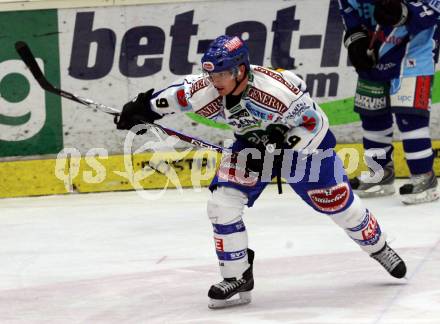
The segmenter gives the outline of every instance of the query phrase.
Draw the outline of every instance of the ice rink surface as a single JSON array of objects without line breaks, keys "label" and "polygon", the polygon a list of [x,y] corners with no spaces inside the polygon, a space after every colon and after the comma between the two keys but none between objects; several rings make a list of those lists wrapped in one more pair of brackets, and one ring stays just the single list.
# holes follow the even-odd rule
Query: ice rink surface
[{"label": "ice rink surface", "polygon": [[8,199],[0,200],[0,323],[194,323],[203,324],[246,323],[389,323],[440,324],[440,202],[414,206],[402,206],[397,196],[363,200],[378,219],[391,244],[406,261],[408,268],[407,280],[394,279],[375,261],[363,252],[331,220],[308,207],[285,185],[283,195],[277,195],[275,186],[269,186],[253,208],[245,210],[244,220],[248,229],[250,245],[257,253],[254,267],[255,287],[251,305],[215,311],[207,308],[209,286],[220,280],[212,236],[212,228],[205,211],[209,193],[205,188],[201,192],[168,190],[158,201],[145,200],[135,192],[125,192]]}]

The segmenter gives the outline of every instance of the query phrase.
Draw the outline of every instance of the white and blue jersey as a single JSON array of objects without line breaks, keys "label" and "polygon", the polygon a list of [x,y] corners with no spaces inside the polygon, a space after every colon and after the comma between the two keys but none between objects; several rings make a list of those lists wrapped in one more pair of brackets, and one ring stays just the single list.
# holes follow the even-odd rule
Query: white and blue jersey
[{"label": "white and blue jersey", "polygon": [[[236,139],[231,148],[231,152],[240,152],[261,144],[265,145],[268,140],[265,134],[269,127],[282,127],[287,130],[286,134],[282,168],[274,167],[272,163],[260,176],[252,172],[248,173],[242,171],[245,167],[236,154],[223,153],[216,175],[209,186],[213,193],[207,207],[208,215],[213,225],[215,248],[223,278],[239,277],[249,266],[247,255],[247,232],[242,217],[244,205],[251,207],[274,176],[282,176],[290,186],[307,204],[320,213],[328,215],[364,250],[371,254],[377,251],[384,245],[385,239],[376,220],[362,205],[351,189],[342,162],[334,150],[335,138],[329,129],[329,123],[327,117],[317,104],[310,98],[304,82],[293,73],[288,71],[279,71],[251,65],[246,88],[236,103],[226,102],[226,97],[221,96],[204,75],[189,75],[169,87],[154,94],[151,104],[153,110],[162,115],[190,111],[210,119],[227,123],[234,131]],[[268,177],[262,175],[268,170]]]},{"label": "white and blue jersey", "polygon": [[265,144],[262,135],[269,125],[283,125],[289,129],[286,135],[286,141],[293,150],[300,151],[307,150],[311,152],[320,145],[329,129],[328,119],[322,110],[310,97],[306,89],[305,82],[290,71],[276,71],[259,66],[251,65],[248,86],[242,95],[240,102],[233,107],[226,108],[226,98],[219,95],[215,88],[203,74],[197,75],[189,75],[167,88],[156,93],[151,101],[152,109],[162,115],[181,112],[193,112],[207,118],[228,124],[233,130],[236,136],[256,145]]},{"label": "white and blue jersey", "polygon": [[[359,77],[364,80],[375,81],[389,81],[402,77],[433,75],[435,63],[438,58],[440,35],[440,2],[435,0],[413,1],[403,1],[407,6],[409,14],[405,24],[397,27],[387,26],[382,26],[374,46],[378,53],[378,63],[374,68],[358,71]],[[372,34],[376,27],[376,22],[374,18],[374,0],[338,0],[342,17],[346,30],[350,30],[362,26],[368,29]]]},{"label": "white and blue jersey", "polygon": [[[281,125],[288,129],[286,135],[284,157],[289,156],[292,161],[283,171],[282,175],[294,190],[310,205],[318,211],[330,214],[339,212],[349,206],[353,198],[342,164],[333,149],[336,143],[335,138],[329,128],[328,118],[318,105],[312,100],[306,88],[305,82],[290,71],[279,71],[251,65],[248,86],[242,95],[239,103],[232,107],[226,108],[226,101],[204,75],[189,75],[167,88],[156,93],[151,101],[152,109],[162,115],[191,111],[208,118],[226,123],[233,129],[237,139],[230,150],[236,152],[265,143],[264,131],[272,125]],[[220,167],[211,185],[212,189],[219,185],[232,187],[246,193],[248,200],[247,206],[251,206],[270,180],[250,176],[242,178],[230,172],[230,163],[223,158]],[[312,159],[317,158],[318,152],[327,151],[328,156],[323,156],[319,169],[313,170]]]}]

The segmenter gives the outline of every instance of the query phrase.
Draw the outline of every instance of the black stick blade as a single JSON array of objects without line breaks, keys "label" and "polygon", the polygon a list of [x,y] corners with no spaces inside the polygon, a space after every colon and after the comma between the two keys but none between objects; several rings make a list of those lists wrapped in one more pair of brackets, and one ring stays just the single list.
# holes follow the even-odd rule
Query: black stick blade
[{"label": "black stick blade", "polygon": [[15,47],[17,52],[23,61],[30,70],[34,77],[38,80],[44,77],[42,72],[35,59],[35,58],[30,49],[26,43],[22,41],[19,41],[15,43]]},{"label": "black stick blade", "polygon": [[22,41],[15,42],[15,47],[17,52],[23,61],[29,69],[34,77],[42,88],[50,92],[56,92],[56,90],[51,83],[48,82],[38,64],[34,56],[29,47],[26,43]]}]

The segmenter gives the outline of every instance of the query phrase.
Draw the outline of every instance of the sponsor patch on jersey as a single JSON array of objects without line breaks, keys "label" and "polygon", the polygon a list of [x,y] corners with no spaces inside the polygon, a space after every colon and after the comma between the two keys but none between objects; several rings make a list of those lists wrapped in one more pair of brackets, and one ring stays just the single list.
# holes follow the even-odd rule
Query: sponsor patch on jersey
[{"label": "sponsor patch on jersey", "polygon": [[299,88],[295,87],[294,85],[287,81],[278,73],[262,67],[258,66],[259,67],[255,67],[254,71],[262,73],[266,75],[279,82],[289,89],[290,91],[296,95],[297,95],[301,92]]},{"label": "sponsor patch on jersey", "polygon": [[375,70],[376,69],[380,71],[386,71],[395,67],[396,65],[395,63],[392,62],[388,63],[384,63],[386,64],[380,63],[375,66]]},{"label": "sponsor patch on jersey", "polygon": [[258,120],[251,115],[248,110],[244,108],[239,104],[225,111],[227,123],[235,129],[237,133],[242,133],[250,128],[256,127],[260,125],[261,121]]},{"label": "sponsor patch on jersey", "polygon": [[251,87],[248,92],[247,94],[249,98],[253,100],[257,103],[265,107],[266,107],[270,110],[274,110],[280,113],[280,114],[284,114],[288,109],[287,106],[278,99],[271,95],[261,90],[254,87]]},{"label": "sponsor patch on jersey", "polygon": [[395,96],[395,100],[392,102],[396,104],[396,106],[403,107],[412,107],[414,102],[414,96],[410,95],[402,95],[404,94]]},{"label": "sponsor patch on jersey", "polygon": [[308,130],[308,131],[313,132],[316,128],[316,118],[303,115],[302,117],[303,121],[302,126]]},{"label": "sponsor patch on jersey", "polygon": [[236,133],[241,134],[245,133],[247,131],[252,128],[258,127],[262,124],[261,123],[252,117],[251,118],[229,119],[227,121],[228,124],[235,129]]},{"label": "sponsor patch on jersey", "polygon": [[274,118],[274,114],[270,112],[264,110],[255,105],[250,102],[247,102],[246,105],[246,109],[254,116],[260,119],[264,120],[273,121]]},{"label": "sponsor patch on jersey", "polygon": [[209,117],[208,118],[216,114],[220,111],[222,110],[222,97],[218,96],[220,97],[218,97],[197,111],[195,112],[198,114],[205,117]]},{"label": "sponsor patch on jersey", "polygon": [[184,89],[182,88],[181,88],[176,91],[176,98],[180,108],[182,111],[186,111],[191,109],[191,107],[188,102],[186,98],[186,94]]},{"label": "sponsor patch on jersey", "polygon": [[228,154],[224,153],[222,158],[220,164],[219,168],[217,172],[218,182],[231,182],[240,185],[244,186],[249,187],[255,186],[258,181],[258,176],[254,176],[254,174],[250,174],[246,171],[244,166],[237,165],[238,160],[236,154]]},{"label": "sponsor patch on jersey", "polygon": [[210,72],[214,70],[215,66],[212,62],[206,61],[208,62],[203,62],[202,66],[203,70]]},{"label": "sponsor patch on jersey", "polygon": [[401,82],[399,90],[394,94],[390,96],[392,106],[398,108],[398,107],[407,108],[411,108],[423,110],[429,110],[430,104],[431,84],[432,80],[430,76],[419,76],[415,77],[411,77],[403,78]]},{"label": "sponsor patch on jersey", "polygon": [[313,109],[307,109],[309,110],[305,110],[301,116],[298,117],[301,118],[299,125],[304,128],[308,131],[313,134],[316,134],[321,128],[321,119],[318,113]]},{"label": "sponsor patch on jersey", "polygon": [[431,77],[429,76],[418,76],[417,78],[414,104],[414,108],[426,110],[429,109],[430,104],[431,82]]},{"label": "sponsor patch on jersey", "polygon": [[356,88],[356,93],[367,96],[372,97],[382,97],[388,95],[388,88],[386,84],[379,82],[368,81],[360,79],[359,78]]},{"label": "sponsor patch on jersey", "polygon": [[311,108],[312,107],[305,102],[303,101],[296,101],[292,103],[291,107],[290,107],[286,116],[287,119],[295,119],[297,118],[305,112],[306,110]]},{"label": "sponsor patch on jersey", "polygon": [[190,94],[191,97],[197,92],[204,88],[208,86],[209,84],[208,80],[205,78],[203,78],[195,82],[191,85]]},{"label": "sponsor patch on jersey", "polygon": [[343,209],[346,205],[348,201],[350,194],[350,190],[347,183],[344,182],[329,188],[317,189],[308,191],[307,193],[315,207],[319,210],[326,212],[337,212]]},{"label": "sponsor patch on jersey", "polygon": [[238,106],[242,109],[236,111],[236,112],[228,116],[230,117],[227,118],[232,119],[236,119],[238,120],[243,118],[250,117],[250,113],[245,109],[244,109],[240,106]]},{"label": "sponsor patch on jersey", "polygon": [[383,109],[387,107],[387,102],[386,97],[373,97],[356,93],[355,98],[355,105],[357,108],[374,111],[374,110],[378,110]]}]

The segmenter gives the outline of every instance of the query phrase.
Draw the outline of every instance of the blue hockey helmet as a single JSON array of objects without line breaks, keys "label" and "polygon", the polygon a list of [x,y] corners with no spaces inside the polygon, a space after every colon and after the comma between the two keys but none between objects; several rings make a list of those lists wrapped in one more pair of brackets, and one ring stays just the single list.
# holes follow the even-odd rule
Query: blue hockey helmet
[{"label": "blue hockey helmet", "polygon": [[216,38],[210,45],[201,59],[203,71],[210,73],[230,70],[237,67],[243,63],[248,71],[250,68],[248,47],[242,39],[237,36],[231,36],[223,35]]}]

